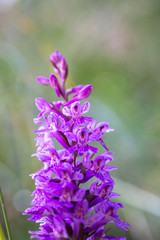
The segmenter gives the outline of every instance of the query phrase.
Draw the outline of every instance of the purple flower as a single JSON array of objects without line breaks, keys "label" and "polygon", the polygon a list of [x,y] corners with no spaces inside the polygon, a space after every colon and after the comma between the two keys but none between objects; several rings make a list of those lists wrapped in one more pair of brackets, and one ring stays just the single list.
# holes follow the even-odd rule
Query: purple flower
[{"label": "purple flower", "polygon": [[36,98],[35,101],[36,106],[40,111],[41,112],[38,116],[38,118],[42,117],[44,114],[49,113],[51,112],[51,108],[49,104],[45,99],[41,98]]},{"label": "purple flower", "polygon": [[88,145],[89,140],[90,142],[90,137],[88,132],[87,132],[86,128],[79,128],[77,132],[75,133],[77,134],[75,134],[71,132],[67,132],[65,135],[69,140],[76,143],[77,144],[75,144],[70,148],[69,149],[70,152],[73,153],[76,151],[78,151],[79,155],[81,156],[86,152],[90,151],[94,153],[97,153],[98,149],[92,146]]},{"label": "purple flower", "polygon": [[103,199],[113,199],[120,195],[117,193],[112,192],[114,187],[114,183],[112,182],[99,183],[97,180],[95,183],[94,181],[93,185],[92,183],[89,190],[92,195],[98,196]]},{"label": "purple flower", "polygon": [[92,134],[92,141],[99,141],[104,148],[108,151],[108,149],[105,144],[102,138],[102,135],[107,132],[114,131],[114,129],[113,128],[109,128],[110,123],[102,122],[98,123],[95,128],[95,125],[97,121],[93,121],[89,124],[87,125],[89,126],[87,126],[90,132],[91,130]]},{"label": "purple flower", "polygon": [[[53,73],[48,78],[40,76],[36,78],[39,84],[46,85],[50,85],[55,91],[58,97],[62,97],[63,100],[47,102],[44,98],[36,98],[35,103],[40,112],[38,117],[34,118],[34,123],[39,125],[38,129],[33,132],[39,135],[35,138],[37,150],[32,156],[36,156],[43,164],[42,168],[30,175],[35,182],[36,188],[32,194],[33,198],[31,202],[31,206],[26,210],[24,214],[32,216],[28,219],[39,224],[39,231],[30,231],[31,237],[45,240],[81,239],[94,240],[100,239],[121,240],[125,240],[125,237],[117,237],[105,235],[105,225],[112,223],[124,230],[128,230],[129,226],[127,223],[122,221],[117,213],[119,209],[123,207],[121,203],[114,202],[113,199],[120,195],[114,192],[114,187],[115,183],[111,177],[110,172],[118,168],[109,165],[113,158],[112,154],[104,142],[102,138],[104,134],[114,130],[109,127],[110,123],[104,122],[97,123],[92,117],[84,116],[90,110],[90,104],[88,101],[83,103],[79,102],[89,97],[92,90],[92,85],[79,85],[69,89],[65,89],[65,83],[68,72],[68,67],[65,58],[56,50],[50,57],[54,71],[59,76],[60,82]],[[99,142],[105,149],[105,153],[99,153],[98,147],[92,146],[92,142]],[[84,184],[89,180],[93,180],[87,189]],[[57,141],[59,145],[56,150],[55,148]]]},{"label": "purple flower", "polygon": [[89,124],[88,123],[88,122],[92,122],[93,118],[89,117],[85,117],[81,115],[84,114],[88,112],[90,108],[90,106],[89,102],[85,102],[82,107],[79,101],[76,102],[72,103],[70,108],[66,106],[67,107],[64,107],[62,111],[65,116],[67,116],[71,117],[70,121],[67,122],[67,125],[70,126],[73,124],[75,124],[79,125],[79,126],[84,124],[85,125]]}]

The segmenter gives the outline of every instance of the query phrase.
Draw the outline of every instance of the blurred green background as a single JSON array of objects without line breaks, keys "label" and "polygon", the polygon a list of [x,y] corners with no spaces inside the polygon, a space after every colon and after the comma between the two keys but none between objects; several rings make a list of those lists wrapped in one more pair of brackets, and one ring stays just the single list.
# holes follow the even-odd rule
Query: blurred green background
[{"label": "blurred green background", "polygon": [[[28,175],[39,169],[42,164],[35,158],[29,156],[35,152],[33,131],[35,127],[32,120],[38,113],[34,103],[35,97],[44,97],[49,101],[57,99],[51,88],[37,84],[35,80],[37,75],[49,76],[52,72],[52,67],[49,61],[49,56],[56,48],[66,57],[69,67],[69,75],[67,86],[82,84],[92,84],[94,89],[90,98],[91,104],[90,116],[97,118],[101,121],[109,121],[116,131],[105,136],[105,140],[110,149],[115,152],[114,166],[118,166],[118,170],[113,173],[116,183],[116,191],[122,195],[117,200],[123,202],[125,207],[120,213],[122,219],[129,222],[131,228],[129,232],[125,233],[115,227],[111,233],[119,236],[125,234],[127,239],[138,240],[160,240],[160,230],[160,115],[160,15],[160,0],[116,0],[112,1],[106,0],[53,0],[0,0],[0,112],[1,116],[0,125],[0,184],[2,188],[13,240],[29,240],[28,230],[36,229],[35,224],[27,221],[27,217],[21,214],[30,203],[30,194],[34,188],[34,183]],[[0,213],[0,222],[5,234],[5,227],[1,210]]]}]

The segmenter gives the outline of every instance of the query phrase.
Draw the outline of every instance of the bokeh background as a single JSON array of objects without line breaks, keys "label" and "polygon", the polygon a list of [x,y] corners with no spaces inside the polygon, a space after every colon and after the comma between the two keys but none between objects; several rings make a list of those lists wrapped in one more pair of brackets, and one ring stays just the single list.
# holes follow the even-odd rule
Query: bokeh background
[{"label": "bokeh background", "polygon": [[[35,158],[29,157],[35,151],[33,131],[35,127],[32,120],[38,113],[34,103],[35,97],[42,97],[53,101],[56,97],[52,89],[38,84],[35,80],[37,75],[49,76],[52,72],[52,67],[49,61],[49,56],[56,48],[66,57],[69,67],[69,75],[67,86],[73,86],[79,84],[93,84],[93,92],[90,98],[91,104],[90,116],[97,118],[101,121],[109,121],[116,131],[105,136],[105,140],[111,150],[115,152],[114,166],[118,166],[118,170],[112,173],[116,182],[116,191],[122,195],[116,200],[123,202],[125,208],[120,212],[121,218],[130,223],[131,227],[130,231],[125,233],[115,227],[111,233],[119,236],[125,234],[129,240],[160,240],[160,230],[160,101],[160,0],[116,0],[112,1],[106,0],[44,0],[0,0],[0,143],[0,184],[2,188],[12,235],[13,239],[20,240],[25,240],[29,239],[28,229],[33,230],[37,228],[34,223],[27,221],[27,217],[21,215],[25,208],[29,206],[30,194],[34,188],[34,183],[28,175],[39,169],[42,164]],[[0,209],[0,228],[6,234],[2,213]]]}]

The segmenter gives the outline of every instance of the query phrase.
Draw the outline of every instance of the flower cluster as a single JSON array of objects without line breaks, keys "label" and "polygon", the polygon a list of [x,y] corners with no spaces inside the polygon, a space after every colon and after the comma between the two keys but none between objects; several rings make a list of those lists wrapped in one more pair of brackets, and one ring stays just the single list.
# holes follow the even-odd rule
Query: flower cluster
[{"label": "flower cluster", "polygon": [[[31,175],[35,182],[36,188],[32,194],[33,198],[31,205],[33,206],[27,209],[24,214],[29,215],[33,215],[28,219],[40,223],[39,231],[30,231],[32,238],[38,238],[42,240],[49,240],[74,239],[81,240],[85,239],[90,240],[102,239],[119,240],[123,240],[127,238],[123,237],[115,237],[106,235],[104,226],[109,223],[113,223],[121,229],[126,230],[129,226],[127,223],[122,221],[117,213],[119,209],[124,206],[120,203],[110,201],[120,195],[113,192],[114,182],[109,172],[117,168],[107,164],[113,160],[112,154],[106,146],[102,138],[103,134],[114,130],[109,127],[109,123],[103,122],[98,123],[91,117],[83,116],[89,111],[90,105],[88,101],[83,103],[79,102],[89,97],[92,90],[92,85],[79,85],[66,90],[65,83],[68,73],[68,67],[65,59],[57,50],[49,57],[56,75],[51,74],[48,78],[40,76],[36,80],[43,85],[50,85],[62,100],[55,102],[48,102],[42,98],[35,99],[35,103],[40,112],[37,118],[34,119],[35,124],[40,124],[39,128],[34,132],[38,135],[36,139],[37,152],[33,155],[43,162],[43,167],[35,173]],[[98,148],[92,146],[91,143],[96,141],[104,147],[105,152],[102,154],[98,154]],[[56,140],[63,149],[56,150],[54,146]],[[89,181],[91,182],[89,189],[85,189],[85,183]],[[59,77],[60,81],[56,78]]]}]

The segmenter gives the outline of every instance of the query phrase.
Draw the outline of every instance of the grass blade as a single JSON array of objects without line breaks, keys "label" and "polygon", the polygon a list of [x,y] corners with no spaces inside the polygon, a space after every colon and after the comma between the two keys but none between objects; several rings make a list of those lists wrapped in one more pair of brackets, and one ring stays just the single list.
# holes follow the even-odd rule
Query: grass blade
[{"label": "grass blade", "polygon": [[11,240],[11,236],[10,232],[9,225],[7,217],[7,215],[4,203],[2,192],[1,187],[0,188],[0,200],[3,214],[6,227],[8,238],[8,240]]}]

